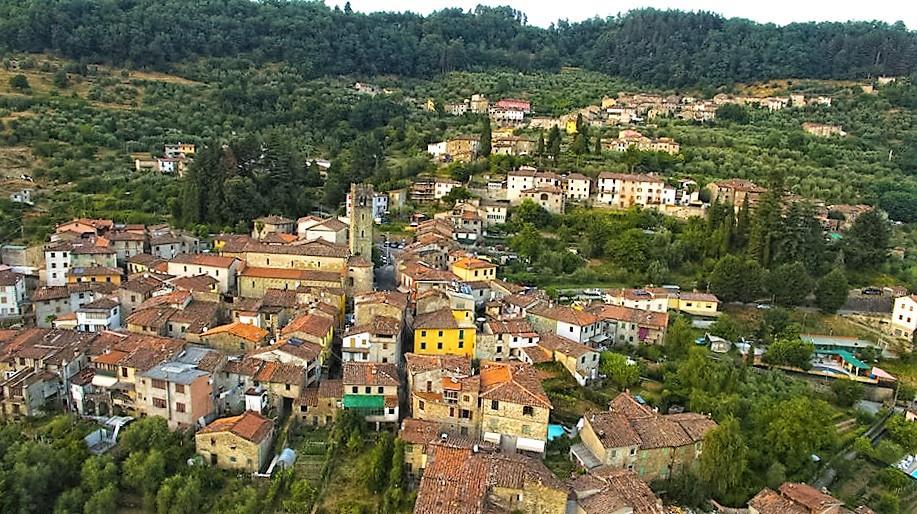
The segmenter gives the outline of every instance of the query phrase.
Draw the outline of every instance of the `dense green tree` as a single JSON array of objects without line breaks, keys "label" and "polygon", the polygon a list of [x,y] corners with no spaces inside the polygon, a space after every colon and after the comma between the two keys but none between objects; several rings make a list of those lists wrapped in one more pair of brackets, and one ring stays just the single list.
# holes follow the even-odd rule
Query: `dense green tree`
[{"label": "dense green tree", "polygon": [[912,223],[917,221],[917,195],[913,192],[898,190],[900,191],[888,191],[882,194],[879,200],[879,205],[888,215],[891,220],[898,221],[905,223]]},{"label": "dense green tree", "polygon": [[482,126],[480,138],[479,154],[484,157],[488,157],[491,155],[492,141],[491,122],[489,117],[485,117],[482,122]]},{"label": "dense green tree", "polygon": [[83,508],[84,514],[110,514],[117,511],[117,502],[118,492],[115,483],[109,483],[109,484],[95,492],[88,498]]},{"label": "dense green tree", "polygon": [[786,467],[789,478],[812,466],[811,456],[832,446],[836,438],[835,430],[831,420],[831,409],[825,402],[804,396],[796,396],[790,399],[778,402],[762,410],[758,415],[764,427],[760,433],[763,462],[780,462]]},{"label": "dense green tree", "polygon": [[749,302],[755,300],[761,294],[762,278],[762,272],[760,266],[755,261],[749,261],[733,255],[726,255],[718,261],[709,277],[710,290],[722,300],[727,302],[736,301]]},{"label": "dense green tree", "polygon": [[747,465],[747,458],[748,448],[743,437],[740,425],[737,419],[733,417],[728,417],[719,422],[718,426],[705,434],[704,439],[704,451],[701,455],[698,470],[699,477],[709,485],[713,493],[720,499],[728,497],[735,499],[737,491],[743,483]]},{"label": "dense green tree", "polygon": [[831,382],[831,389],[834,395],[836,404],[841,407],[847,408],[852,406],[864,397],[865,389],[861,383],[850,380],[835,380]]},{"label": "dense green tree", "polygon": [[650,249],[650,240],[642,229],[634,228],[625,231],[617,237],[609,240],[606,244],[605,249],[605,254],[616,263],[631,271],[638,271],[643,270],[648,263],[648,256]]},{"label": "dense green tree", "polygon": [[745,328],[732,316],[723,312],[716,320],[713,324],[710,329],[711,334],[728,340],[734,342],[744,335]]},{"label": "dense green tree", "polygon": [[728,103],[718,107],[716,111],[716,118],[719,120],[729,121],[741,124],[745,124],[749,122],[749,115],[746,109],[740,105],[732,103]]},{"label": "dense green tree", "polygon": [[833,313],[843,306],[847,299],[849,288],[849,284],[843,270],[839,268],[834,268],[827,274],[818,280],[815,290],[816,304],[823,312]]},{"label": "dense green tree", "polygon": [[561,140],[562,138],[560,130],[557,125],[553,125],[548,133],[547,148],[548,155],[556,162],[559,159],[561,150]]},{"label": "dense green tree", "polygon": [[806,298],[813,290],[814,283],[802,263],[797,262],[790,264],[783,264],[769,271],[766,278],[767,292],[773,297],[775,304],[786,306],[797,306],[803,304]]},{"label": "dense green tree", "polygon": [[689,321],[682,316],[678,316],[667,329],[665,337],[665,347],[666,355],[671,358],[679,358],[687,355],[694,342],[693,332]]},{"label": "dense green tree", "polygon": [[622,354],[607,351],[600,353],[600,370],[617,389],[622,390],[635,384],[639,381],[640,373],[640,367],[635,363],[630,363],[628,357]]},{"label": "dense green tree", "polygon": [[26,76],[22,74],[17,74],[10,77],[9,81],[9,85],[13,90],[21,92],[25,92],[30,90],[30,85],[28,80]]},{"label": "dense green tree", "polygon": [[769,363],[777,365],[785,365],[808,370],[811,366],[811,358],[814,352],[814,347],[811,343],[798,339],[780,339],[775,341],[769,345],[764,355],[764,360]]},{"label": "dense green tree", "polygon": [[891,232],[886,220],[880,211],[873,210],[858,216],[845,235],[844,253],[848,269],[874,269],[884,263],[887,258]]}]

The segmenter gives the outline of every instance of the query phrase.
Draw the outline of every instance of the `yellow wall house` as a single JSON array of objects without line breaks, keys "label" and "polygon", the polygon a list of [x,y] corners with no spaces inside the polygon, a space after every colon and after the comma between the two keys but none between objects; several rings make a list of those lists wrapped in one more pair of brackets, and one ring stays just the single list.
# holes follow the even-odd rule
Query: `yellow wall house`
[{"label": "yellow wall house", "polygon": [[685,292],[669,296],[668,307],[694,316],[719,316],[718,308],[719,300],[715,295],[709,293],[695,292]]},{"label": "yellow wall house", "polygon": [[473,258],[463,258],[452,264],[451,271],[463,281],[474,281],[491,280],[496,278],[497,265],[481,259]]},{"label": "yellow wall house", "polygon": [[104,266],[88,266],[86,267],[77,267],[71,268],[67,276],[68,283],[76,283],[91,282],[110,283],[120,285],[121,281],[122,273],[119,268]]},{"label": "yellow wall house", "polygon": [[476,331],[473,319],[466,319],[464,311],[453,312],[450,308],[443,308],[438,310],[418,315],[414,324],[414,353],[426,355],[455,355],[469,357],[474,356]]},{"label": "yellow wall house", "polygon": [[270,457],[270,451],[273,438],[274,426],[272,421],[253,411],[247,411],[240,415],[215,420],[195,434],[196,451],[210,464],[220,468],[256,472],[262,470]]}]

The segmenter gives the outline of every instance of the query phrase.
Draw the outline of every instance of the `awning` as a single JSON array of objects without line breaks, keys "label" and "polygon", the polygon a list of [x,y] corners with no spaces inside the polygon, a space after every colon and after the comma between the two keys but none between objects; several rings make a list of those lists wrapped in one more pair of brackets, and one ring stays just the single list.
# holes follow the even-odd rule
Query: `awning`
[{"label": "awning", "polygon": [[381,409],[384,407],[385,399],[383,395],[367,395],[345,394],[343,398],[343,408],[362,409]]}]

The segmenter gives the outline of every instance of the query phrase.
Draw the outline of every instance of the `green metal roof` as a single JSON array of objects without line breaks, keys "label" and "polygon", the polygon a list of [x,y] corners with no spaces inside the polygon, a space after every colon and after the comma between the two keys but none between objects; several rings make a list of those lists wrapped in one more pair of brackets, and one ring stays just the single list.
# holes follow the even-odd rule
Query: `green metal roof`
[{"label": "green metal roof", "polygon": [[364,409],[380,409],[384,407],[384,396],[380,395],[367,395],[345,394],[343,398],[343,408]]},{"label": "green metal roof", "polygon": [[853,366],[859,369],[870,369],[870,366],[864,363],[849,352],[845,350],[816,350],[816,353],[821,354],[833,355],[837,355],[841,357],[844,361]]}]

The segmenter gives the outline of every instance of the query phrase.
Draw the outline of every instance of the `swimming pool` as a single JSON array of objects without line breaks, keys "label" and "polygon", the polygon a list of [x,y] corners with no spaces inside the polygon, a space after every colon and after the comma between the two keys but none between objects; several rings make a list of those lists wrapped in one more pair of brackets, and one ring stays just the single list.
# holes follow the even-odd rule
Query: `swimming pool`
[{"label": "swimming pool", "polygon": [[548,424],[548,440],[551,441],[557,438],[565,435],[565,431],[563,426],[558,424]]}]

